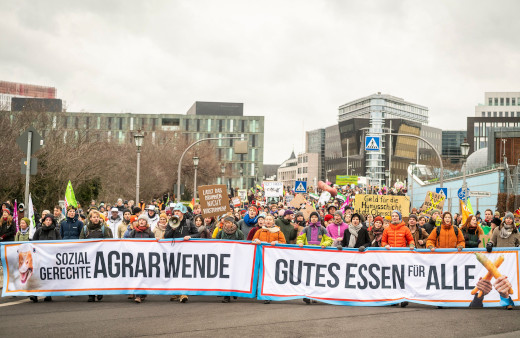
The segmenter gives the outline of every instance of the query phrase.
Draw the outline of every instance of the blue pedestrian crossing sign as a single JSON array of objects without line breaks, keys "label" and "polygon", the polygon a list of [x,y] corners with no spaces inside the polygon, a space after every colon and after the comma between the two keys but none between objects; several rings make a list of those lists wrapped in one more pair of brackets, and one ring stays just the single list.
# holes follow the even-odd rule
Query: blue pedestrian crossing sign
[{"label": "blue pedestrian crossing sign", "polygon": [[379,151],[380,149],[380,137],[378,136],[367,136],[365,140],[365,150],[368,151]]},{"label": "blue pedestrian crossing sign", "polygon": [[440,194],[444,194],[444,195],[447,199],[447,188],[441,188],[437,187],[436,189],[436,193]]},{"label": "blue pedestrian crossing sign", "polygon": [[307,193],[307,182],[305,181],[295,181],[295,188],[294,192],[297,193]]}]

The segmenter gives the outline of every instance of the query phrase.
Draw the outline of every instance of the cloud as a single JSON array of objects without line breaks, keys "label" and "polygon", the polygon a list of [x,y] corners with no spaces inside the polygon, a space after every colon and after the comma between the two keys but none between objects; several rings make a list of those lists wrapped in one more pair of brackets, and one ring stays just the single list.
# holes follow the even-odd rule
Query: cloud
[{"label": "cloud", "polygon": [[54,1],[39,2],[29,1],[8,2],[1,8],[0,43],[4,47],[0,59],[0,78],[4,80],[56,86],[60,97],[67,101],[70,111],[157,113],[185,113],[195,100],[244,102],[246,115],[265,115],[264,163],[280,163],[289,156],[294,145],[296,152],[303,150],[303,131],[331,125],[337,122],[337,107],[346,102],[381,91],[430,108],[430,125],[444,129],[465,128],[465,118],[474,114],[474,106],[483,101],[485,91],[517,91],[519,45],[516,37],[520,24],[516,17],[520,7],[518,1],[445,1],[178,1],[129,2],[125,1],[90,1],[86,2]]}]

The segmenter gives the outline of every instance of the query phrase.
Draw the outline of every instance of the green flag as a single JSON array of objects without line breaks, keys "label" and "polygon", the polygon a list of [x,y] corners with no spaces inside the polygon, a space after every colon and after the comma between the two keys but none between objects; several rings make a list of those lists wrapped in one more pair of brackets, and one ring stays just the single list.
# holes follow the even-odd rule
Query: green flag
[{"label": "green flag", "polygon": [[77,202],[75,198],[74,192],[70,180],[69,181],[66,189],[65,200],[65,205],[66,209],[69,205],[75,206],[73,207],[77,208]]}]

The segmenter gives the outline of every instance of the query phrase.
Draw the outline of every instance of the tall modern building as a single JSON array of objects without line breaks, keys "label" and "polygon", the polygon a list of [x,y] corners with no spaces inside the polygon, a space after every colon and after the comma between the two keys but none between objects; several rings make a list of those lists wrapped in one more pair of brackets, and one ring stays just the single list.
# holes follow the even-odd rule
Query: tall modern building
[{"label": "tall modern building", "polygon": [[470,145],[470,153],[489,146],[488,142],[489,134],[489,128],[494,128],[498,132],[502,128],[520,127],[520,92],[485,92],[484,104],[478,104],[475,108],[475,117],[467,117],[467,140]]},{"label": "tall modern building", "polygon": [[11,102],[12,98],[31,98],[52,99],[56,99],[56,88],[52,87],[42,86],[30,84],[17,83],[13,82],[4,81],[0,81],[0,110],[11,111]]},{"label": "tall modern building", "polygon": [[244,185],[251,187],[263,177],[264,121],[264,116],[243,116],[243,103],[209,102],[202,102],[196,101],[186,114],[136,114],[126,113],[122,114],[70,112],[64,113],[52,113],[52,126],[47,130],[41,131],[43,137],[54,129],[60,129],[78,136],[78,130],[85,130],[86,137],[93,141],[107,140],[120,143],[133,143],[133,135],[139,130],[143,131],[148,140],[155,144],[161,144],[169,140],[184,139],[187,143],[205,138],[242,137],[248,141],[248,153],[243,155],[233,154],[234,139],[222,139],[212,142],[216,149],[217,160],[226,165],[226,174],[223,182],[221,177],[216,183],[225,184],[229,187],[240,187],[241,181],[240,169],[242,169]]},{"label": "tall modern building", "polygon": [[454,164],[461,162],[463,158],[461,153],[460,146],[467,138],[467,130],[446,130],[442,132],[442,155],[443,159],[447,160]]},{"label": "tall modern building", "polygon": [[320,180],[325,181],[325,155],[326,139],[326,135],[325,128],[321,128],[306,132],[306,153],[318,153],[318,160],[319,164],[318,169],[318,181]]},{"label": "tall modern building", "polygon": [[[378,93],[349,102],[339,107],[338,116],[339,131],[343,156],[347,158],[353,174],[369,177],[372,185],[379,185],[393,183],[397,179],[404,180],[406,176],[406,169],[410,162],[427,161],[431,160],[433,150],[422,141],[401,136],[391,136],[382,134],[390,130],[395,133],[412,134],[424,137],[433,144],[434,148],[440,152],[441,144],[441,133],[439,129],[426,126],[428,122],[428,107],[409,102],[395,96]],[[364,141],[367,136],[380,136],[380,151],[365,152]],[[391,177],[386,177],[387,173]]]}]

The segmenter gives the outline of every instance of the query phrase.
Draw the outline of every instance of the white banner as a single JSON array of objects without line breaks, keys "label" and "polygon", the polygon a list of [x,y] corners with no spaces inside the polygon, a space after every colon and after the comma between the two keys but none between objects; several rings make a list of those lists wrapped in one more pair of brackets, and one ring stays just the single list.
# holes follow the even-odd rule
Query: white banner
[{"label": "white banner", "polygon": [[2,245],[2,260],[4,264],[4,282],[2,296],[53,295],[125,294],[190,294],[213,295],[234,295],[244,297],[254,297],[256,282],[255,260],[256,246],[246,242],[192,240],[188,241],[176,240],[166,240],[162,241],[127,239],[123,240],[89,240],[15,243]]},{"label": "white banner", "polygon": [[[476,258],[475,252],[417,252],[393,250],[370,250],[363,253],[347,250],[342,251],[305,248],[299,249],[280,246],[263,246],[262,259],[263,263],[260,273],[258,299],[285,300],[305,297],[336,304],[368,306],[383,305],[404,301],[409,301],[433,305],[458,306],[469,306],[475,297],[471,293],[480,277],[484,277],[488,271]],[[498,269],[502,275],[506,275],[513,286],[512,300],[519,301],[518,250],[489,253],[480,252],[493,262],[502,254],[505,260]],[[498,306],[501,296],[494,290],[483,299],[484,306]]]},{"label": "white banner", "polygon": [[283,182],[264,181],[263,184],[264,185],[264,189],[265,197],[278,197],[283,196]]}]

